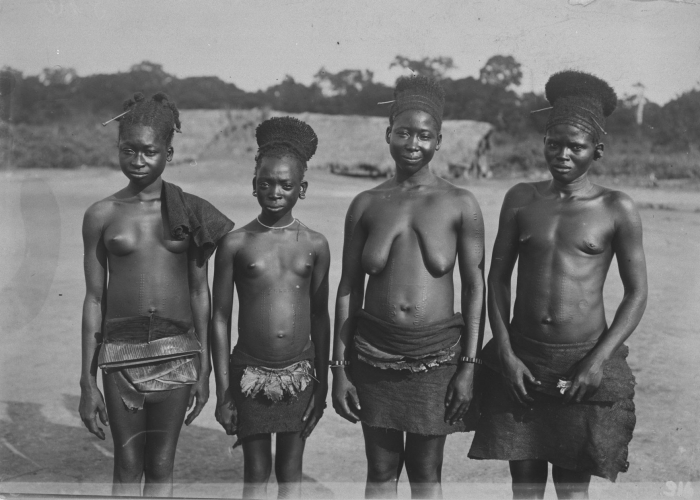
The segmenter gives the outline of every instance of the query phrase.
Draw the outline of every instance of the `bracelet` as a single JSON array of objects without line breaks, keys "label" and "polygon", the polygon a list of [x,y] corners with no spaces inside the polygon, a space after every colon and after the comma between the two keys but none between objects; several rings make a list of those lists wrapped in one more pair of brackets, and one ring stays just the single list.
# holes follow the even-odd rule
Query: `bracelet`
[{"label": "bracelet", "polygon": [[460,362],[478,364],[483,364],[482,360],[478,358],[474,358],[462,356],[459,359]]},{"label": "bracelet", "polygon": [[350,365],[350,361],[344,360],[329,360],[330,368],[335,368],[344,366],[348,366]]}]

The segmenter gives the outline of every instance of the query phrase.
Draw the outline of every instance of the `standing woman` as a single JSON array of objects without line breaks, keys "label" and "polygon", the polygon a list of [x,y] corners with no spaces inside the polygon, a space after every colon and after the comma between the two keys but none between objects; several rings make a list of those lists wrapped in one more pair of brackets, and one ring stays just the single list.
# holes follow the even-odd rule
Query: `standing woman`
[{"label": "standing woman", "polygon": [[[86,212],[83,223],[84,263],[86,286],[82,325],[82,362],[80,415],[88,430],[102,439],[106,437],[96,421],[96,414],[105,426],[110,419],[115,453],[112,494],[140,496],[142,478],[145,474],[144,496],[171,496],[173,466],[178,437],[185,413],[197,398],[196,405],[185,421],[188,425],[197,417],[207,400],[210,366],[207,336],[210,302],[207,274],[207,260],[221,237],[233,228],[233,223],[207,202],[162,180],[161,173],[173,156],[172,137],[180,128],[179,113],[174,103],[162,92],[149,99],[138,93],[124,104],[125,113],[120,115],[118,143],[120,168],[129,181],[125,188],[91,206]],[[96,384],[97,365],[103,368],[104,399]]]},{"label": "standing woman", "polygon": [[[479,205],[471,193],[436,176],[428,166],[435,152],[440,148],[444,91],[435,81],[419,76],[398,80],[386,139],[397,168],[393,178],[372,189],[359,194],[352,202],[346,218],[342,274],[337,296],[333,370],[333,403],[336,411],[351,422],[362,421],[368,465],[366,497],[395,497],[398,478],[405,463],[413,497],[441,497],[441,470],[445,435],[468,429],[463,419],[471,402],[477,349],[484,322],[484,227]],[[461,279],[461,314],[454,312],[453,270],[458,260]],[[365,292],[365,275],[369,276]]]}]

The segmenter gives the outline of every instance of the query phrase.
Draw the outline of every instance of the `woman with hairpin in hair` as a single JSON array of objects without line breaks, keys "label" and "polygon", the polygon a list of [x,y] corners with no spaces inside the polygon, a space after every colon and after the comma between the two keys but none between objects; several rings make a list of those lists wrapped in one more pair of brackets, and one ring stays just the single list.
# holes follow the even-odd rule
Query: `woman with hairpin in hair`
[{"label": "woman with hairpin in hair", "polygon": [[[591,474],[613,480],[628,468],[628,447],[636,421],[633,400],[635,380],[626,360],[628,349],[624,342],[633,332],[643,315],[647,298],[647,278],[640,217],[630,196],[592,183],[587,174],[594,163],[603,157],[604,146],[601,140],[606,117],[614,111],[618,98],[608,83],[595,76],[577,71],[562,71],[551,76],[544,89],[551,106],[542,148],[552,179],[516,184],[504,197],[489,275],[488,311],[494,338],[483,348],[482,359],[493,371],[484,388],[480,417],[469,454],[470,458],[509,460],[514,498],[544,498],[550,462],[553,482],[559,498],[587,498]],[[603,287],[614,255],[625,293],[609,326],[604,307]],[[518,260],[517,290],[511,316],[511,276]]]},{"label": "woman with hairpin in hair", "polygon": [[[212,349],[217,399],[216,418],[229,435],[236,434],[244,452],[244,481],[243,498],[265,498],[272,467],[271,434],[276,433],[276,453],[274,466],[279,489],[278,498],[297,498],[301,497],[302,459],[306,440],[323,414],[328,387],[327,374],[330,343],[330,323],[328,311],[328,277],[330,254],[325,236],[310,229],[291,214],[298,200],[305,199],[308,183],[303,179],[307,164],[317,148],[317,137],[310,125],[291,117],[268,119],[255,129],[258,148],[252,191],[261,207],[260,216],[222,239],[215,261],[212,330]],[[239,294],[238,341],[231,354],[230,347],[230,324],[234,286]]]},{"label": "woman with hairpin in hair", "polygon": [[[333,403],[336,411],[351,422],[362,421],[368,463],[366,497],[396,497],[397,480],[405,464],[413,498],[441,497],[440,484],[443,450],[447,434],[469,429],[464,419],[471,402],[478,343],[483,330],[484,313],[483,300],[484,227],[479,205],[471,193],[434,175],[429,163],[440,147],[444,92],[437,82],[421,76],[398,80],[385,138],[396,167],[395,177],[355,197],[346,216],[342,271],[336,305],[333,375]],[[461,280],[461,313],[454,313],[453,271],[458,261]]]},{"label": "woman with hairpin in hair", "polygon": [[[207,261],[219,239],[233,228],[233,223],[207,202],[163,180],[161,176],[166,165],[173,158],[172,137],[180,128],[179,111],[166,94],[158,93],[148,99],[138,93],[124,104],[125,111],[119,118],[118,149],[120,168],[129,181],[126,187],[89,207],[83,220],[84,264],[86,287],[82,326],[82,362],[80,415],[87,428],[101,439],[106,438],[96,419],[97,414],[104,425],[110,425],[114,442],[113,495],[140,496],[142,476],[145,476],[144,496],[172,496],[173,466],[177,442],[186,411],[196,401],[196,405],[185,421],[188,425],[198,416],[207,400],[210,366],[207,336],[210,306],[207,272]],[[97,386],[96,373],[98,365],[103,369],[103,397]]]}]

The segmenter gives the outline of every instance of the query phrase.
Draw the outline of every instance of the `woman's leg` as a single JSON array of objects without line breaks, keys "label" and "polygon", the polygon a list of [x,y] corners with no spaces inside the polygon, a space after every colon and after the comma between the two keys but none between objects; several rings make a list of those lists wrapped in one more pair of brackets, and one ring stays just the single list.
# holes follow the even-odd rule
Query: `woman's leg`
[{"label": "woman's leg", "polygon": [[443,455],[446,436],[429,436],[407,433],[405,451],[405,463],[407,475],[411,486],[411,498],[442,498],[441,481],[441,472],[443,461]]},{"label": "woman's leg", "polygon": [[244,456],[244,478],[243,499],[265,499],[267,495],[267,486],[271,472],[272,467],[271,446],[271,435],[269,434],[258,434],[247,437],[242,440],[242,444]]},{"label": "woman's leg", "polygon": [[568,499],[588,499],[588,490],[591,477],[591,474],[564,469],[553,465],[552,470],[552,477],[559,500]]},{"label": "woman's leg", "polygon": [[509,462],[512,481],[513,499],[543,499],[548,475],[548,462],[543,460],[518,460]]},{"label": "woman's leg", "polygon": [[391,429],[375,428],[362,423],[368,465],[367,472],[367,481],[365,493],[365,498],[397,498],[397,483],[404,463],[405,455],[403,437],[403,432]]},{"label": "woman's leg", "polygon": [[112,496],[141,496],[141,484],[144,468],[144,456],[146,436],[146,416],[144,410],[136,411],[128,410],[121,398],[114,380],[114,375],[107,375],[103,374],[103,384],[105,401],[110,423],[110,428],[114,445],[114,463]]},{"label": "woman's leg", "polygon": [[189,386],[171,390],[166,397],[157,402],[151,403],[147,400],[144,406],[144,410],[147,419],[145,461],[145,473],[144,496],[172,496],[173,486],[173,469],[177,444],[187,408],[190,390]]},{"label": "woman's leg", "polygon": [[276,442],[275,472],[279,488],[278,499],[295,498],[301,498],[302,470],[303,455],[305,442],[300,436],[302,432],[286,432],[277,434]]}]

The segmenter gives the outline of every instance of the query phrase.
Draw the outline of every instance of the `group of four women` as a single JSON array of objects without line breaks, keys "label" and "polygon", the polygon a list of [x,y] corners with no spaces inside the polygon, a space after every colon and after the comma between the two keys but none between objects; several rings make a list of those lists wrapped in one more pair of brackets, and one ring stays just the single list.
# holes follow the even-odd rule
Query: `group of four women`
[{"label": "group of four women", "polygon": [[[469,457],[509,460],[515,498],[543,497],[550,462],[560,498],[586,497],[591,474],[613,479],[627,467],[627,447],[634,427],[633,378],[627,363],[624,341],[639,323],[646,301],[646,275],[639,217],[628,196],[593,184],[586,175],[592,163],[603,156],[603,121],[614,109],[616,95],[604,81],[584,73],[569,71],[554,75],[545,88],[552,107],[543,144],[551,180],[514,186],[504,200],[489,276],[488,309],[494,339],[481,349],[485,318],[484,222],[474,195],[434,175],[428,164],[441,147],[444,94],[438,82],[420,76],[397,81],[385,138],[397,169],[394,177],[354,198],[347,212],[332,358],[328,309],[330,252],[325,238],[291,215],[296,202],[306,196],[304,173],[319,141],[309,125],[291,117],[268,119],[258,127],[253,194],[262,208],[259,216],[240,229],[207,202],[160,178],[173,153],[171,140],[180,127],[178,110],[165,94],[134,95],[119,118],[119,161],[129,185],[87,209],[83,226],[87,291],[83,311],[83,356],[80,414],[89,431],[105,439],[96,417],[111,428],[115,446],[113,494],[139,495],[145,474],[144,496],[172,495],[173,459],[182,421],[189,425],[206,404],[212,365],[216,380],[216,420],[242,445],[244,456],[244,498],[264,498],[272,468],[271,433],[277,433],[275,467],[280,497],[300,496],[303,446],[325,410],[329,365],[333,374],[332,401],[337,414],[352,422],[362,421],[368,463],[366,497],[395,497],[398,477],[405,465],[413,497],[439,497],[443,451],[447,433],[476,430]],[[611,324],[607,326],[601,291],[614,254],[626,292]],[[234,286],[239,294],[238,341],[231,353],[230,334]],[[461,280],[461,313],[455,313],[453,274],[457,262]],[[510,311],[510,278],[519,258],[518,283],[512,321]],[[212,302],[207,281],[207,260],[216,248]],[[96,381],[97,366],[103,369],[104,400]]]}]

